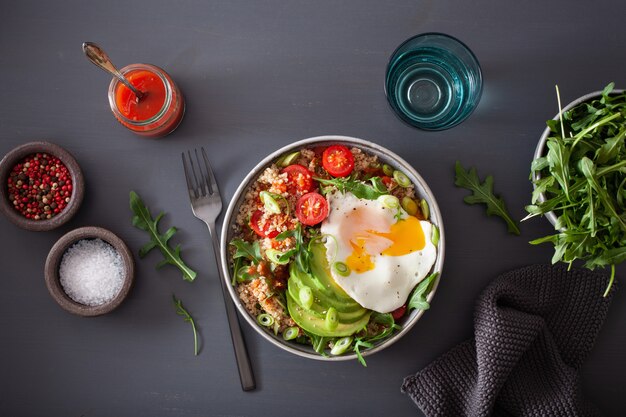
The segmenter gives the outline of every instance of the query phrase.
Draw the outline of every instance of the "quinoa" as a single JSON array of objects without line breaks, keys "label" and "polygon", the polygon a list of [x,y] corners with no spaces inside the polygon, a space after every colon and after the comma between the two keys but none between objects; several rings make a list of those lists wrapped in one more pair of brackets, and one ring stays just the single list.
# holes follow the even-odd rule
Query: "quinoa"
[{"label": "quinoa", "polygon": [[259,277],[249,282],[238,285],[237,290],[240,298],[245,308],[252,316],[256,317],[263,312],[271,315],[274,319],[277,327],[277,331],[281,332],[288,327],[295,326],[295,322],[289,316],[275,294],[271,290],[265,277]]},{"label": "quinoa", "polygon": [[358,171],[362,171],[375,165],[378,163],[378,158],[374,155],[367,155],[363,153],[361,149],[354,147],[350,149],[350,150],[354,157],[355,163],[354,169],[358,172]]}]

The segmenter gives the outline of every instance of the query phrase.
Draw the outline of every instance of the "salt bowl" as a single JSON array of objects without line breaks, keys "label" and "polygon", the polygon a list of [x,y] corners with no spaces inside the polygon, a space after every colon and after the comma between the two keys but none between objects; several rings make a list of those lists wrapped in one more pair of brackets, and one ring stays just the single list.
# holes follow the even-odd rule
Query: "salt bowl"
[{"label": "salt bowl", "polygon": [[59,239],[52,248],[46,260],[45,271],[46,284],[52,297],[62,308],[71,313],[82,316],[96,316],[108,313],[118,307],[127,296],[134,281],[134,262],[131,252],[123,241],[111,231],[97,227],[83,227],[71,231]]}]

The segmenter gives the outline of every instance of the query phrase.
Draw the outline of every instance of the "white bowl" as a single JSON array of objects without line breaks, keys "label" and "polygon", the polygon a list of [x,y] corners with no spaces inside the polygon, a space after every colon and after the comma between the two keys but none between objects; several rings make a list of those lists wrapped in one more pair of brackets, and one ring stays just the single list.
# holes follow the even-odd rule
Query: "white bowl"
[{"label": "white bowl", "polygon": [[[431,271],[440,273],[427,299],[430,303],[434,295],[440,281],[444,258],[445,236],[440,210],[432,193],[425,181],[408,163],[394,153],[380,146],[368,141],[351,137],[330,135],[315,137],[298,141],[277,150],[266,157],[247,175],[237,189],[227,209],[224,220],[221,237],[221,258],[223,271],[229,293],[236,307],[244,319],[263,337],[276,346],[294,354],[311,359],[330,361],[353,360],[358,357],[354,353],[328,357],[322,356],[313,350],[311,346],[299,344],[291,341],[285,341],[282,336],[278,336],[256,323],[256,318],[250,315],[242,304],[235,289],[231,284],[232,274],[228,246],[233,237],[233,227],[240,206],[244,199],[245,192],[257,179],[263,171],[283,155],[305,147],[326,146],[333,144],[341,144],[351,147],[357,147],[372,155],[376,155],[382,163],[387,163],[394,167],[403,171],[411,180],[415,186],[417,195],[427,200],[430,210],[430,216],[429,220],[439,228],[440,236],[437,249],[437,258]],[[375,344],[373,348],[362,351],[362,356],[367,356],[379,351],[393,344],[408,332],[417,322],[424,312],[423,310],[414,310],[409,314],[397,322],[403,327],[390,337]]]}]

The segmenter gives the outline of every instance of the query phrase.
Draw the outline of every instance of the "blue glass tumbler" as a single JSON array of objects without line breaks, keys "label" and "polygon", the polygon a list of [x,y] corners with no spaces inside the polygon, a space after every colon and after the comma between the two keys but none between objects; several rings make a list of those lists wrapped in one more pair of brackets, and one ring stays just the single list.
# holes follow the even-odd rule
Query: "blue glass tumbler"
[{"label": "blue glass tumbler", "polygon": [[385,83],[385,92],[389,103],[394,111],[402,120],[415,127],[425,130],[441,130],[450,128],[464,121],[473,111],[479,102],[482,92],[482,73],[478,60],[468,47],[458,40],[448,35],[437,33],[424,33],[411,38],[402,43],[392,55],[387,67]]}]

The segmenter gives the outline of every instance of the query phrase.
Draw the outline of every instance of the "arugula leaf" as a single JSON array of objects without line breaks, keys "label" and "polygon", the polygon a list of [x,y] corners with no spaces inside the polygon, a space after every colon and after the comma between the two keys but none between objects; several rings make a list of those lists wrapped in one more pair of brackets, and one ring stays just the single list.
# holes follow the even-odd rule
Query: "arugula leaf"
[{"label": "arugula leaf", "polygon": [[427,300],[427,295],[431,292],[437,277],[438,277],[439,273],[435,272],[422,280],[416,287],[413,291],[407,303],[407,308],[409,312],[415,309],[424,310],[428,310],[430,306]]},{"label": "arugula leaf", "polygon": [[192,328],[194,339],[194,355],[198,356],[198,342],[197,331],[193,317],[190,314],[184,307],[181,300],[177,299],[173,293],[172,296],[173,302],[176,309],[177,314],[183,317],[184,321],[190,323]]},{"label": "arugula leaf", "polygon": [[324,179],[315,177],[314,179],[323,185],[334,186],[343,193],[350,192],[358,198],[370,200],[374,200],[383,195],[388,194],[388,190],[382,182],[381,177],[373,177],[369,179],[372,185],[350,178],[344,178]]},{"label": "arugula leaf", "polygon": [[316,335],[303,330],[303,331],[310,339],[314,350],[318,353],[323,356],[328,356],[325,351],[331,338]]},{"label": "arugula leaf", "polygon": [[262,256],[260,250],[260,245],[258,240],[255,240],[252,244],[242,239],[234,239],[229,243],[236,248],[236,252],[233,256],[233,259],[241,258],[249,260],[254,264],[258,264],[262,261]]},{"label": "arugula leaf", "polygon": [[157,269],[162,267],[168,264],[176,266],[183,274],[183,280],[192,281],[196,278],[197,273],[185,264],[180,255],[181,249],[179,245],[172,249],[168,243],[177,230],[175,227],[170,227],[164,234],[160,234],[158,230],[158,223],[164,215],[163,211],[153,220],[150,212],[136,192],[130,191],[130,207],[134,214],[132,218],[132,225],[149,233],[151,240],[142,247],[139,252],[139,257],[143,257],[154,248],[158,248],[162,254],[164,259],[156,265]]},{"label": "arugula leaf", "polygon": [[365,340],[361,338],[357,338],[355,341],[353,349],[357,356],[358,361],[360,362],[362,366],[367,367],[367,364],[361,352],[361,347],[368,348],[373,348],[374,344]]},{"label": "arugula leaf", "polygon": [[311,253],[308,249],[307,245],[304,244],[304,237],[302,231],[302,227],[301,223],[298,223],[295,229],[285,231],[276,236],[274,240],[281,241],[291,237],[295,237],[295,244],[294,248],[284,253],[280,259],[284,260],[295,254],[295,261],[300,269],[305,272],[310,272],[310,268],[309,264],[311,257]]},{"label": "arugula leaf", "polygon": [[455,166],[455,185],[459,187],[465,188],[473,192],[473,194],[465,197],[464,200],[467,204],[474,204],[481,203],[487,205],[487,215],[496,215],[504,219],[507,224],[507,228],[509,232],[518,235],[521,233],[516,222],[511,218],[501,197],[498,197],[493,194],[493,177],[490,175],[485,178],[485,181],[482,185],[474,167],[467,172],[458,160]]},{"label": "arugula leaf", "polygon": [[369,349],[374,347],[374,342],[388,337],[396,330],[401,329],[401,326],[396,324],[391,313],[384,313],[372,312],[371,320],[384,326],[382,330],[378,333],[373,335],[368,335],[355,338],[355,341],[353,346],[353,350],[357,356],[358,361],[365,367],[367,367],[366,362],[361,352],[361,348],[365,348]]},{"label": "arugula leaf", "polygon": [[561,145],[562,141],[557,137],[554,142],[550,142],[547,146],[552,151],[548,153],[547,160],[548,165],[554,173],[554,177],[565,191],[565,195],[569,197],[569,153],[568,149]]}]

